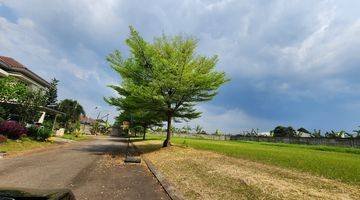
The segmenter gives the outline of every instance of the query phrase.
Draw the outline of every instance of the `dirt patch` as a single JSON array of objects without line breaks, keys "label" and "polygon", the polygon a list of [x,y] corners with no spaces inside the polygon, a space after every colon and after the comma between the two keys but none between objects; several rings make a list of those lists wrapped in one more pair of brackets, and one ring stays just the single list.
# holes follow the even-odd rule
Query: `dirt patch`
[{"label": "dirt patch", "polygon": [[[145,152],[144,156],[151,160],[154,164],[178,189],[187,199],[360,199],[360,186],[357,186],[304,173],[264,164],[242,159],[234,158],[211,152],[173,146],[165,149],[155,148],[155,146],[161,147],[161,141],[149,141],[147,142],[139,142],[135,144]],[[150,150],[147,146],[151,146]]]}]

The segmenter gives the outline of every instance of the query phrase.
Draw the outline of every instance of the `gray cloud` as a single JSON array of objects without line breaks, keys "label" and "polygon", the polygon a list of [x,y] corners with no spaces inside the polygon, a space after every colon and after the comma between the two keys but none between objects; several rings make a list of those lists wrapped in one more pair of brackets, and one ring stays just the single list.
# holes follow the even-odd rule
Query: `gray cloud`
[{"label": "gray cloud", "polygon": [[[128,1],[70,1],[52,1],[36,0],[28,1],[4,0],[2,6],[8,12],[0,14],[0,53],[12,56],[35,68],[35,71],[46,77],[59,76],[64,97],[73,96],[87,103],[89,111],[96,105],[101,105],[113,113],[102,101],[101,97],[114,94],[105,85],[119,81],[118,77],[107,67],[104,57],[116,48],[127,53],[127,49],[123,42],[128,34],[128,25],[134,25],[147,40],[164,33],[193,35],[199,38],[199,53],[210,55],[217,54],[221,57],[218,68],[227,72],[232,79],[230,83],[222,88],[220,94],[214,101],[203,106],[204,116],[200,122],[209,126],[216,115],[222,116],[235,115],[234,110],[241,113],[241,123],[226,124],[228,131],[235,131],[245,127],[259,126],[265,130],[279,123],[283,123],[308,126],[312,128],[329,128],[328,121],[338,121],[339,128],[348,128],[356,123],[354,116],[359,113],[348,109],[353,104],[358,105],[360,82],[356,76],[360,71],[360,57],[357,55],[360,49],[360,24],[360,1],[294,1],[276,0],[272,1],[200,0],[170,1],[165,0],[151,1],[142,0]],[[341,116],[341,120],[336,120],[325,113]],[[214,114],[213,107],[222,108],[222,112]],[[322,119],[316,124],[313,119]],[[318,112],[307,113],[310,109]]]}]

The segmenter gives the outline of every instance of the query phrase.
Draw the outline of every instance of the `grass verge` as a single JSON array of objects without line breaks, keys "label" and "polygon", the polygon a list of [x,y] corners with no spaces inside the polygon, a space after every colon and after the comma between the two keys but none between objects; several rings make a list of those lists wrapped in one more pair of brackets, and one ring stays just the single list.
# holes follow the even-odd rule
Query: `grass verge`
[{"label": "grass verge", "polygon": [[46,147],[52,144],[53,143],[47,142],[42,142],[38,141],[28,138],[24,138],[21,140],[9,140],[6,142],[2,144],[0,144],[0,151],[5,151],[9,153],[18,152],[44,147]]},{"label": "grass verge", "polygon": [[[196,149],[207,150],[233,157],[251,160],[286,168],[293,169],[332,179],[341,180],[341,181],[356,184],[360,184],[360,149],[356,149],[337,147],[318,146],[272,143],[233,141],[219,141],[202,139],[182,138],[173,137],[171,140],[173,144],[195,148]],[[164,137],[155,135],[150,135],[148,138],[153,140],[164,139]]]},{"label": "grass verge", "polygon": [[64,134],[61,138],[72,140],[77,141],[81,141],[85,140],[90,139],[90,137],[86,135],[82,135],[76,136],[72,134]]}]

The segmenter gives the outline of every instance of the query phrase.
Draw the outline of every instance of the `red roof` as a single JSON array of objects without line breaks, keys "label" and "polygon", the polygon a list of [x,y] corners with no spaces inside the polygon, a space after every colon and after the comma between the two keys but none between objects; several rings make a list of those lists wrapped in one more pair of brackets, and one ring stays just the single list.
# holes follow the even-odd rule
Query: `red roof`
[{"label": "red roof", "polygon": [[80,115],[80,123],[85,124],[91,124],[95,122],[95,120],[91,118],[84,115]]},{"label": "red roof", "polygon": [[25,66],[14,59],[9,57],[1,56],[0,57],[0,61],[6,64],[11,67],[16,68],[26,68]]}]

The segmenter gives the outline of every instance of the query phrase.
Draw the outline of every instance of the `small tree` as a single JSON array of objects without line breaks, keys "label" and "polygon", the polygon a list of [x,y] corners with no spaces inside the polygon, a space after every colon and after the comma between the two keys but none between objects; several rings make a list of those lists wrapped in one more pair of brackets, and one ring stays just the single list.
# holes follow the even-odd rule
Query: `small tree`
[{"label": "small tree", "polygon": [[60,111],[65,113],[65,115],[63,115],[59,116],[59,123],[60,123],[65,127],[68,132],[74,131],[76,128],[76,124],[80,119],[80,115],[85,115],[85,112],[82,106],[75,100],[67,99],[63,99],[59,104],[59,109]]},{"label": "small tree", "polygon": [[194,129],[196,133],[197,134],[201,134],[203,132],[203,128],[199,125],[196,125],[196,127]]},{"label": "small tree", "polygon": [[274,137],[294,137],[296,133],[294,129],[290,126],[289,127],[277,126],[272,132]]},{"label": "small tree", "polygon": [[218,129],[216,129],[215,134],[216,136],[220,136],[223,135],[222,132]]}]

